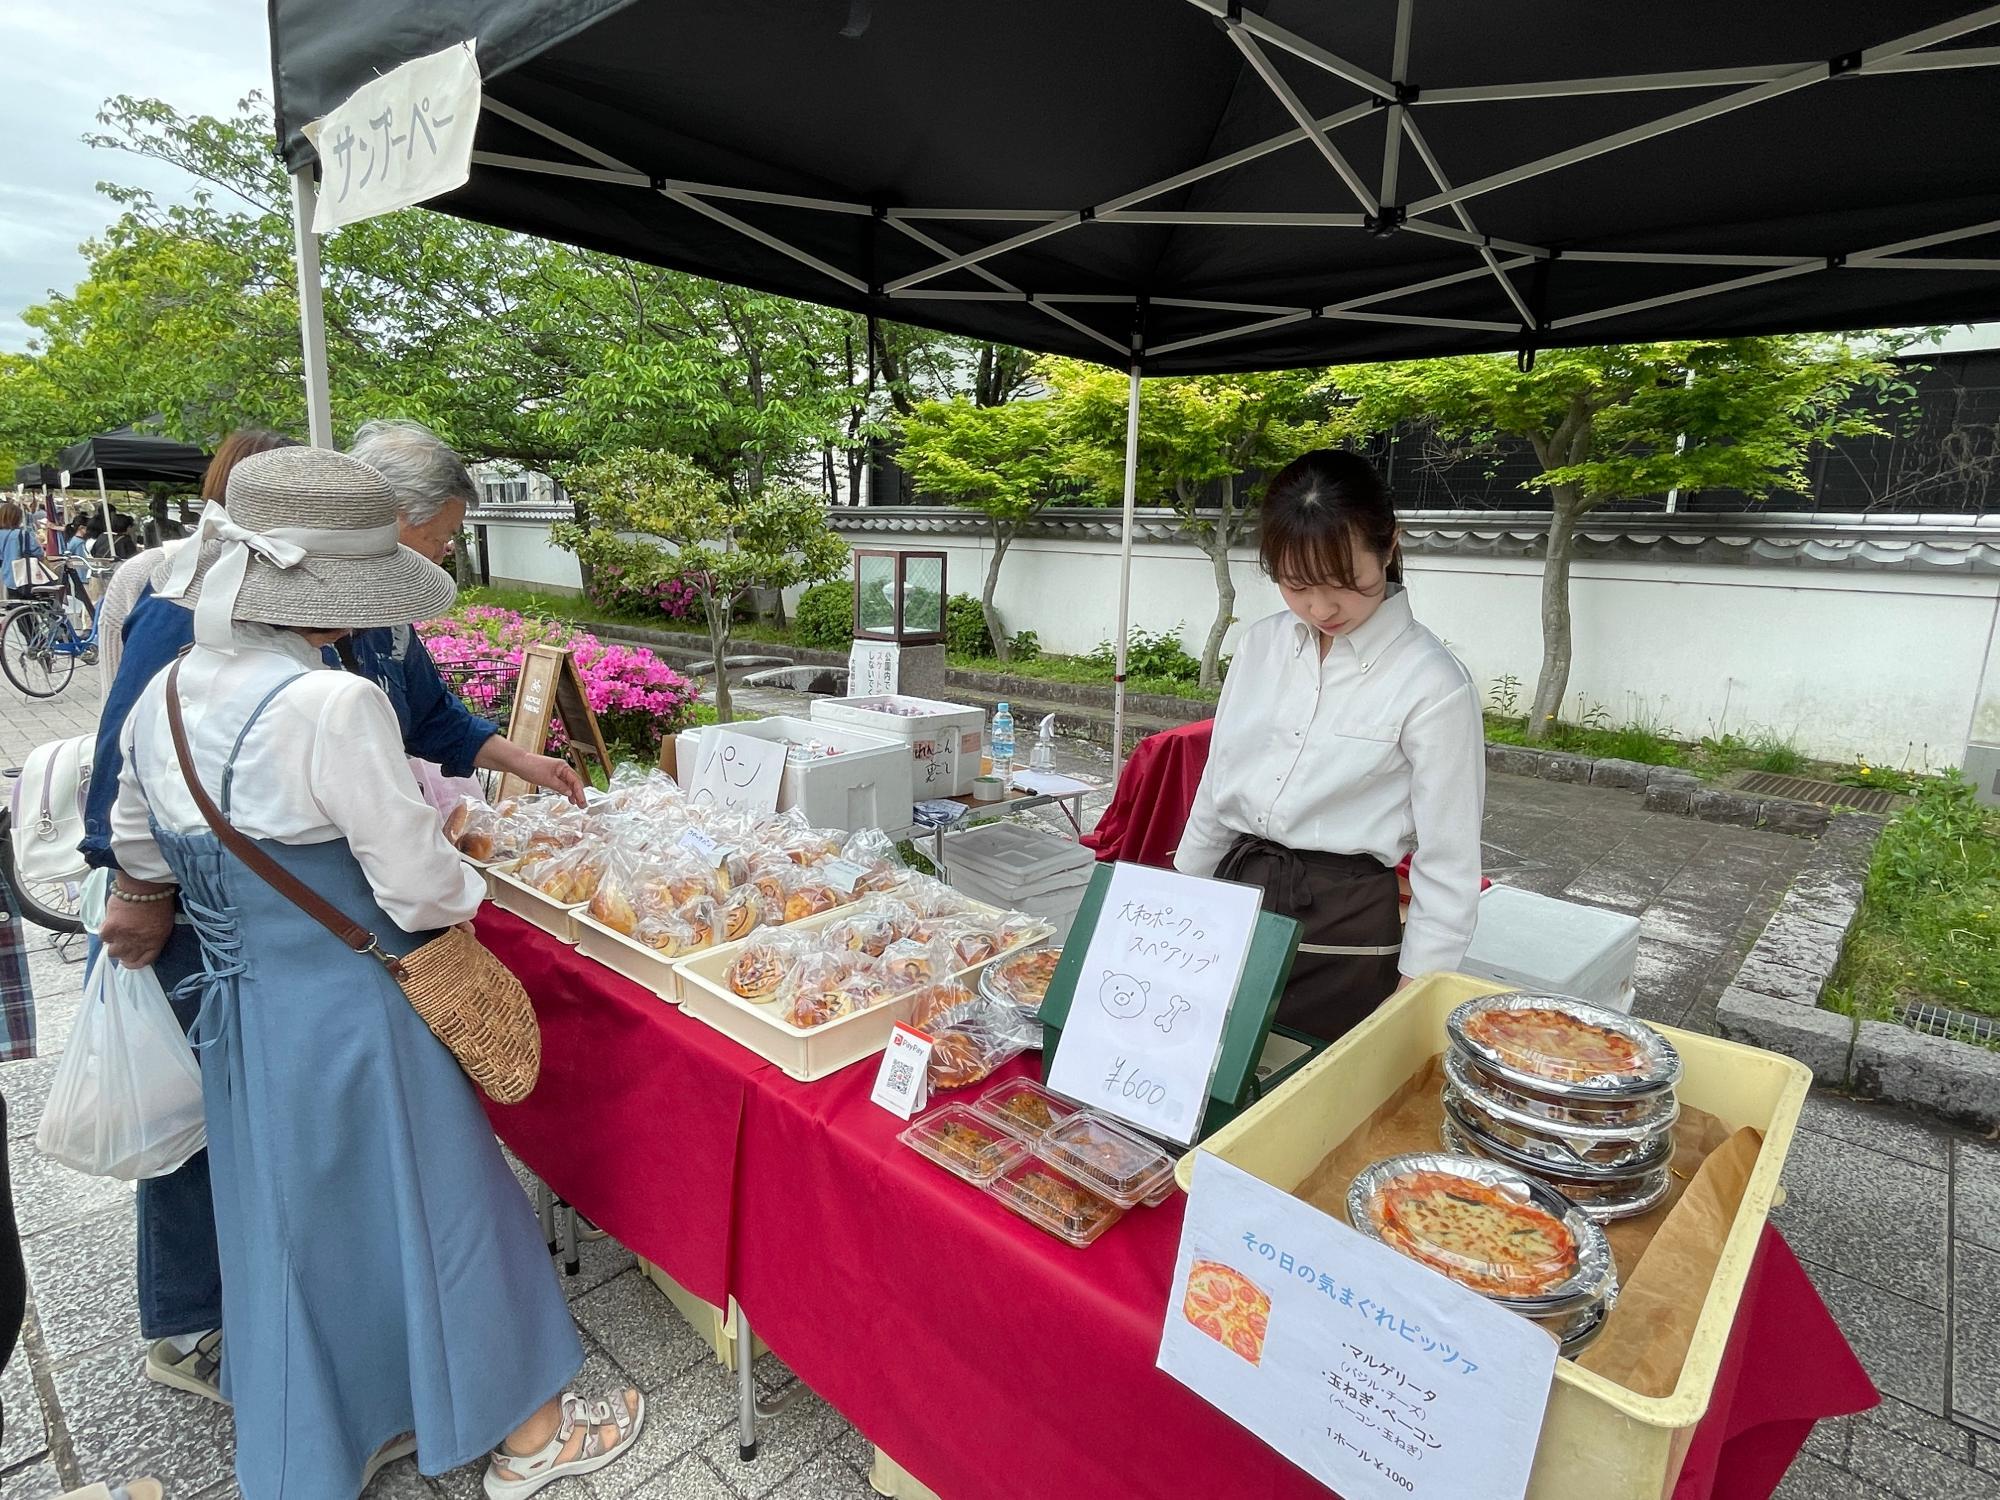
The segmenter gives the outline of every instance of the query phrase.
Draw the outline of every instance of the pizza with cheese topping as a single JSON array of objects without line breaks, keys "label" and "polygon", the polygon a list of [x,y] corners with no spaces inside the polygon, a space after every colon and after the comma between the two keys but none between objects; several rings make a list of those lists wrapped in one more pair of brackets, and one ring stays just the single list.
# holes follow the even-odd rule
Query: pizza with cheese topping
[{"label": "pizza with cheese topping", "polygon": [[1535,1205],[1519,1201],[1497,1188],[1444,1171],[1413,1171],[1384,1184],[1369,1200],[1368,1213],[1383,1242],[1474,1290],[1493,1295],[1534,1297],[1556,1289],[1575,1275],[1579,1257],[1573,1234],[1561,1221]]},{"label": "pizza with cheese topping", "polygon": [[1638,1043],[1619,1031],[1591,1023],[1556,1008],[1533,1008],[1484,1010],[1467,1018],[1462,1028],[1468,1040],[1485,1047],[1508,1065],[1522,1072],[1556,1081],[1576,1081],[1604,1075],[1626,1076],[1644,1073],[1649,1064]]},{"label": "pizza with cheese topping", "polygon": [[1228,1264],[1196,1259],[1190,1271],[1182,1311],[1187,1322],[1253,1365],[1260,1365],[1272,1300],[1268,1294]]}]

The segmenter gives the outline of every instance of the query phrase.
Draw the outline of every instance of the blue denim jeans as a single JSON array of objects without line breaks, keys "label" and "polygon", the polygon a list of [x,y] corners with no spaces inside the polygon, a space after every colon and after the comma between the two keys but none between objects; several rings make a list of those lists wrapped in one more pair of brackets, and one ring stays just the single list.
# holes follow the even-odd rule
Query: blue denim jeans
[{"label": "blue denim jeans", "polygon": [[[150,1340],[217,1329],[222,1323],[221,1276],[207,1152],[202,1150],[171,1175],[141,1180],[137,1186],[137,1280],[142,1334]],[[201,950],[193,927],[177,922],[167,946],[153,967],[185,1032],[192,1029],[201,1004],[199,994],[177,1000],[173,993],[182,980],[202,970]]]}]

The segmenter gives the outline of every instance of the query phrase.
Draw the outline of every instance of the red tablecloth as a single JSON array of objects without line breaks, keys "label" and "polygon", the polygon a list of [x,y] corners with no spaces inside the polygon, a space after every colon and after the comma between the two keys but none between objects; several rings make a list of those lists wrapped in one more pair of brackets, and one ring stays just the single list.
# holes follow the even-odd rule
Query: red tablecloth
[{"label": "red tablecloth", "polygon": [[1140,739],[1119,774],[1113,798],[1093,832],[1084,836],[1082,842],[1096,852],[1099,860],[1167,867],[1183,832],[1208,756],[1213,725],[1212,718]]},{"label": "red tablecloth", "polygon": [[[874,1069],[861,1065],[806,1086],[513,917],[488,907],[478,931],[533,995],[544,1029],[543,1081],[527,1103],[489,1111],[505,1141],[556,1190],[627,1245],[715,1304],[734,1294],[757,1331],[807,1383],[934,1491],[953,1500],[1070,1493],[1104,1497],[1232,1496],[1232,1500],[1325,1500],[1325,1489],[1154,1367],[1184,1201],[1133,1213],[1085,1252],[1055,1241],[894,1141],[901,1123],[867,1101]],[[1766,1232],[1709,1414],[1698,1431],[1675,1500],[1762,1500],[1817,1419],[1871,1406],[1877,1398],[1815,1291],[1774,1230]]]}]

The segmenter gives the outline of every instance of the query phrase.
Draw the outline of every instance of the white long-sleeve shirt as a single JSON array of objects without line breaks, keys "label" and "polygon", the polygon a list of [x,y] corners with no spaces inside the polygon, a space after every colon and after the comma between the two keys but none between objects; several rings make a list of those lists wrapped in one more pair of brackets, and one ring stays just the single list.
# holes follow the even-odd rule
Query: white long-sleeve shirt
[{"label": "white long-sleeve shirt", "polygon": [[[236,737],[255,707],[276,685],[304,669],[311,675],[285,688],[249,732],[236,764],[229,820],[246,836],[290,844],[313,844],[346,837],[383,911],[408,933],[442,928],[471,918],[483,897],[482,881],[445,842],[437,813],[420,795],[409,768],[394,710],[380,686],[325,664],[297,632],[237,622],[234,656],[197,646],[183,661],[180,674],[181,703],[194,763],[211,798],[221,805],[222,775]],[[180,773],[165,710],[166,671],[160,672],[139,698],[122,731],[124,766],[111,820],[112,845],[121,868],[139,880],[172,882],[174,877],[152,838],[147,812],[175,832],[200,833],[208,828]]]},{"label": "white long-sleeve shirt", "polygon": [[1398,968],[1407,977],[1460,965],[1477,921],[1484,785],[1484,731],[1480,704],[1466,671],[1438,638],[1414,619],[1406,592],[1396,591],[1362,625],[1335,638],[1321,661],[1313,628],[1287,611],[1262,620],[1247,631],[1234,658],[1218,705],[1209,759],[1174,864],[1184,873],[1209,876],[1238,835],[1253,835],[1296,850],[1370,856],[1391,867],[1418,848],[1410,877],[1412,895]]}]

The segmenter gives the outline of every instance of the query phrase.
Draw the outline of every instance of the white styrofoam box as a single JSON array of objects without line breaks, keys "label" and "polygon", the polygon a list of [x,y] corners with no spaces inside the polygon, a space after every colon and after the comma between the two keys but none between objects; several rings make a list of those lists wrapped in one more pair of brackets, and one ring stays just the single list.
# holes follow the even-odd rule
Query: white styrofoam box
[{"label": "white styrofoam box", "polygon": [[1630,1009],[1641,923],[1637,917],[1495,884],[1481,896],[1478,923],[1461,972],[1519,988],[1547,990],[1616,1009]]},{"label": "white styrofoam box", "polygon": [[904,695],[889,695],[840,699],[814,698],[810,708],[814,723],[833,724],[908,743],[913,761],[913,792],[915,801],[968,795],[979,772],[985,713],[977,708]]},{"label": "white styrofoam box", "polygon": [[1038,883],[1076,871],[1088,872],[1096,862],[1095,853],[1074,841],[1012,821],[1000,821],[944,835],[945,857],[948,870],[966,870],[989,882],[1008,882],[1023,889],[1033,889]]},{"label": "white styrofoam box", "polygon": [[[798,808],[815,828],[855,830],[874,827],[896,832],[910,826],[912,805],[912,759],[906,743],[840,726],[789,716],[775,716],[720,726],[755,738],[801,744],[817,741],[841,753],[804,764],[786,764],[780,786],[778,811]],[[697,765],[701,728],[680,732],[675,747],[682,786],[689,785]]]}]

